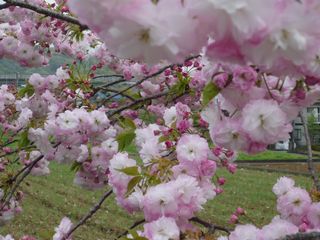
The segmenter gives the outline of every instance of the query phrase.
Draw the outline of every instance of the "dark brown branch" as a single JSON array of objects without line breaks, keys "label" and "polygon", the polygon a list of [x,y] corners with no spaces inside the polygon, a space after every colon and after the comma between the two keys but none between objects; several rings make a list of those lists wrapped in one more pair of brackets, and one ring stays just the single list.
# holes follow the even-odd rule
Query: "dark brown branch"
[{"label": "dark brown branch", "polygon": [[11,5],[7,3],[3,4],[0,5],[0,10],[2,10],[10,7]]},{"label": "dark brown branch", "polygon": [[108,117],[110,117],[114,116],[116,114],[120,113],[125,110],[130,108],[141,103],[142,103],[155,99],[162,97],[168,94],[168,91],[166,91],[164,92],[147,97],[138,99],[133,102],[119,108],[112,112],[108,114],[107,113]]},{"label": "dark brown branch", "polygon": [[[11,184],[15,182],[20,175],[27,169],[36,161],[37,161],[37,159],[33,161],[30,164],[26,165],[21,169],[19,171],[17,174],[6,181],[7,184]],[[5,185],[1,185],[0,188],[3,188],[4,186]]]},{"label": "dark brown branch", "polygon": [[30,4],[30,3],[24,1],[18,0],[4,0],[6,3],[12,6],[16,6],[27,9],[31,10],[40,14],[61,20],[69,23],[74,24],[79,26],[81,30],[85,30],[88,29],[88,26],[81,24],[76,18],[54,11],[50,10],[46,8]]},{"label": "dark brown branch", "polygon": [[[109,92],[118,93],[121,91],[119,90],[107,88],[103,88],[105,87],[101,88],[101,90]],[[135,101],[135,99],[129,95],[125,93],[121,93],[120,95],[131,100],[131,101]]]},{"label": "dark brown branch", "polygon": [[41,155],[33,161],[26,169],[25,167],[21,173],[20,171],[19,174],[23,173],[22,177],[19,179],[11,190],[8,196],[7,196],[5,201],[1,207],[0,210],[1,211],[3,210],[5,206],[7,206],[10,202],[10,201],[14,194],[17,189],[23,181],[31,172],[31,171],[36,164],[45,156]]},{"label": "dark brown branch", "polygon": [[292,235],[287,236],[283,238],[277,239],[280,240],[320,240],[320,232],[312,232],[310,233],[300,233]]},{"label": "dark brown branch", "polygon": [[110,191],[106,192],[99,201],[84,217],[74,226],[72,228],[64,237],[63,240],[65,240],[69,238],[73,232],[75,232],[78,228],[86,223],[101,207],[104,202],[113,192],[111,189]]},{"label": "dark brown branch", "polygon": [[119,83],[125,82],[127,80],[123,79],[119,79],[121,80],[114,81],[110,83],[100,86],[97,87],[93,89],[93,94],[95,94],[101,90],[101,89],[110,87]]},{"label": "dark brown branch", "polygon": [[130,228],[118,236],[115,240],[116,240],[127,235],[129,232],[131,230],[144,223],[145,223],[145,219],[141,219],[143,220],[139,220],[134,223]]},{"label": "dark brown branch", "polygon": [[300,112],[299,115],[301,119],[302,124],[304,129],[305,138],[307,146],[308,156],[307,162],[308,166],[308,170],[311,175],[312,178],[317,191],[320,191],[320,185],[319,178],[317,174],[316,169],[314,165],[313,158],[312,150],[312,146],[308,129],[307,122],[302,112]]},{"label": "dark brown branch", "polygon": [[[15,182],[16,180],[16,183],[11,190],[9,194],[4,197],[5,201],[1,207],[0,209],[0,213],[4,208],[5,206],[9,204],[11,199],[18,188],[25,178],[30,174],[32,170],[41,159],[43,159],[44,155],[41,155],[38,157],[28,165],[23,168],[13,177],[6,182],[10,184],[11,184]],[[56,148],[61,144],[59,143],[58,143],[54,145],[54,148]],[[21,178],[19,180],[18,177],[22,174],[23,174]]]},{"label": "dark brown branch", "polygon": [[105,78],[109,78],[116,77],[123,78],[123,76],[119,74],[114,74],[110,75],[99,75],[92,78],[93,79]]},{"label": "dark brown branch", "polygon": [[0,146],[0,149],[9,145],[18,141],[16,138],[15,140],[14,140],[7,142]]},{"label": "dark brown branch", "polygon": [[[120,94],[129,90],[139,85],[145,81],[149,79],[157,76],[161,74],[166,70],[175,66],[181,66],[181,64],[171,64],[162,68],[156,72],[152,74],[145,77],[138,81],[134,84],[126,88],[120,92],[109,97],[105,100],[107,101],[115,97],[120,95]],[[200,57],[199,55],[195,56],[192,56],[186,59],[185,61],[187,61]]]},{"label": "dark brown branch", "polygon": [[205,227],[209,230],[209,233],[214,233],[215,231],[216,230],[225,232],[229,234],[230,234],[231,230],[225,227],[220,226],[218,225],[212,224],[201,219],[197,217],[194,217],[189,220],[196,223],[197,223]]}]

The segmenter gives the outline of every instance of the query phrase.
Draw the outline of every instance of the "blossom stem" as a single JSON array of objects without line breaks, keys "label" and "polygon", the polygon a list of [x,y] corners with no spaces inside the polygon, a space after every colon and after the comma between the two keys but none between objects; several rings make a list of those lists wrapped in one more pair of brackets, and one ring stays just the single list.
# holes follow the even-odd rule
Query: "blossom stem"
[{"label": "blossom stem", "polygon": [[[73,24],[78,25],[82,31],[88,29],[88,26],[81,24],[76,18],[59,13],[55,11],[50,10],[46,8],[34,5],[31,4],[25,1],[15,0],[5,0],[6,4],[12,6],[16,6],[27,9],[31,10],[40,14],[58,19]],[[2,8],[0,8],[0,9],[4,9]]]},{"label": "blossom stem", "polygon": [[134,223],[130,228],[118,236],[115,240],[116,240],[128,234],[129,232],[129,231],[142,224],[145,223],[145,219],[141,219],[143,220],[139,220]]}]

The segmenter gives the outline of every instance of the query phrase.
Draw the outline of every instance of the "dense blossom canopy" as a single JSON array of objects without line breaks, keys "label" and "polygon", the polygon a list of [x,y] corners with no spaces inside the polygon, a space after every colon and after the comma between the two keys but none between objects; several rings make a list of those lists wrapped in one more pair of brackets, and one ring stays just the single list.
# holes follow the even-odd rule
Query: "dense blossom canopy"
[{"label": "dense blossom canopy", "polygon": [[[22,192],[17,190],[21,181],[29,174],[40,176],[50,174],[49,163],[54,161],[71,165],[75,174],[74,183],[88,189],[111,187],[118,204],[129,213],[142,212],[145,222],[141,231],[130,232],[126,239],[177,240],[199,229],[191,222],[208,201],[223,193],[225,178],[217,176],[217,168],[225,168],[232,174],[236,172],[237,151],[253,154],[266,150],[268,145],[287,139],[292,131],[291,123],[303,108],[312,104],[320,98],[320,2],[316,0],[200,0],[64,0],[51,4],[41,0],[30,0],[26,3],[61,15],[47,17],[8,0],[8,8],[0,10],[0,56],[18,61],[21,65],[29,67],[47,65],[53,51],[75,57],[75,62],[60,67],[54,75],[44,76],[34,72],[23,89],[5,85],[0,86],[0,130],[5,139],[0,139],[0,172],[5,173],[18,162],[23,168],[14,175],[0,180],[0,224],[7,223],[21,211]],[[277,199],[278,215],[268,225],[258,228],[253,225],[238,225],[229,236],[220,236],[218,240],[276,240],[291,234],[318,231],[320,227],[320,205],[307,191],[296,186],[292,179],[283,177],[272,187]],[[59,226],[55,228],[54,240],[71,239],[74,224],[67,218],[63,218]],[[114,72],[106,77],[112,79],[101,86],[94,85],[99,69],[107,67]],[[234,224],[245,212],[240,207],[230,218]],[[82,24],[74,24],[75,16]],[[108,96],[98,97],[104,92],[109,92]],[[35,238],[26,236],[20,239],[30,240]],[[0,239],[11,240],[11,235]],[[64,21],[61,17],[69,17]]]}]

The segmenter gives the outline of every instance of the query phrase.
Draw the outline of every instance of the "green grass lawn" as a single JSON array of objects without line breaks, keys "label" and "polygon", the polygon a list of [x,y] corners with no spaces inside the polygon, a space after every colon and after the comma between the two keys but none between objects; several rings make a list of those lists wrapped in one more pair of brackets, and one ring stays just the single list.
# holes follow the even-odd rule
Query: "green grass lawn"
[{"label": "green grass lawn", "polygon": [[[73,173],[70,172],[68,166],[52,163],[51,166],[52,173],[46,177],[29,177],[27,182],[23,186],[23,190],[26,194],[23,204],[23,213],[12,222],[0,229],[0,234],[6,234],[11,233],[17,238],[21,237],[23,233],[35,236],[42,240],[51,239],[55,228],[59,223],[63,216],[67,216],[71,218],[73,222],[77,222],[101,196],[103,191],[87,191],[73,185]],[[282,174],[274,173],[268,173],[256,171],[239,169],[236,175],[231,175],[225,171],[219,171],[218,174],[227,178],[227,182],[224,193],[206,204],[205,209],[198,215],[202,218],[212,222],[227,225],[230,214],[239,206],[246,209],[250,217],[258,226],[269,222],[276,213],[275,208],[275,198],[271,190],[273,185]],[[142,218],[139,214],[131,216],[119,208],[112,197],[103,204],[103,208],[91,219],[87,225],[78,230],[74,239],[94,240],[103,239],[109,240],[113,239],[135,221]],[[300,186],[310,188],[311,186],[311,181],[305,177],[297,176],[293,177]],[[242,222],[247,222],[245,218]]]},{"label": "green grass lawn", "polygon": [[243,160],[283,160],[304,159],[304,161],[307,157],[304,155],[292,153],[288,153],[284,151],[274,151],[268,150],[264,152],[254,155],[250,155],[243,153],[239,153],[239,155],[237,159],[238,161]]}]

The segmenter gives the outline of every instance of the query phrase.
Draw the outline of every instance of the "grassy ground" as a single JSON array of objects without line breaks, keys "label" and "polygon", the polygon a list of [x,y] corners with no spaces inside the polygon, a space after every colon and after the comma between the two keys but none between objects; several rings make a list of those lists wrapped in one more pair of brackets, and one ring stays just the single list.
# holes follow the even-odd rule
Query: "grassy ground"
[{"label": "grassy ground", "polygon": [[302,159],[306,159],[306,156],[300,154],[288,153],[284,151],[273,151],[269,150],[255,155],[249,155],[242,153],[240,153],[237,160],[279,160],[283,160]]},{"label": "grassy ground", "polygon": [[[53,164],[51,164],[52,174],[46,177],[30,177],[27,182],[23,187],[26,197],[23,203],[23,213],[12,222],[3,228],[0,228],[0,234],[6,234],[11,233],[16,237],[20,237],[23,233],[33,235],[42,240],[50,239],[54,231],[54,227],[58,225],[62,217],[67,216],[71,218],[74,222],[78,221],[99,198],[102,194],[102,191],[85,191],[73,185],[73,174],[69,171],[69,167]],[[276,180],[282,174],[270,173],[240,169],[236,175],[231,175],[223,171],[219,171],[219,176],[223,176],[227,178],[227,183],[225,187],[225,193],[208,202],[204,210],[199,216],[209,221],[225,225],[228,221],[230,215],[236,207],[241,206],[247,210],[251,219],[258,225],[268,223],[276,213],[275,210],[275,198],[272,193],[271,189]],[[130,216],[116,206],[114,199],[112,198],[105,202],[102,209],[90,221],[88,225],[80,229],[73,239],[95,240],[102,239],[110,240],[122,232],[137,219],[142,219],[139,215]],[[300,176],[293,176],[298,184],[304,187],[310,188],[312,182],[308,179]]]}]

